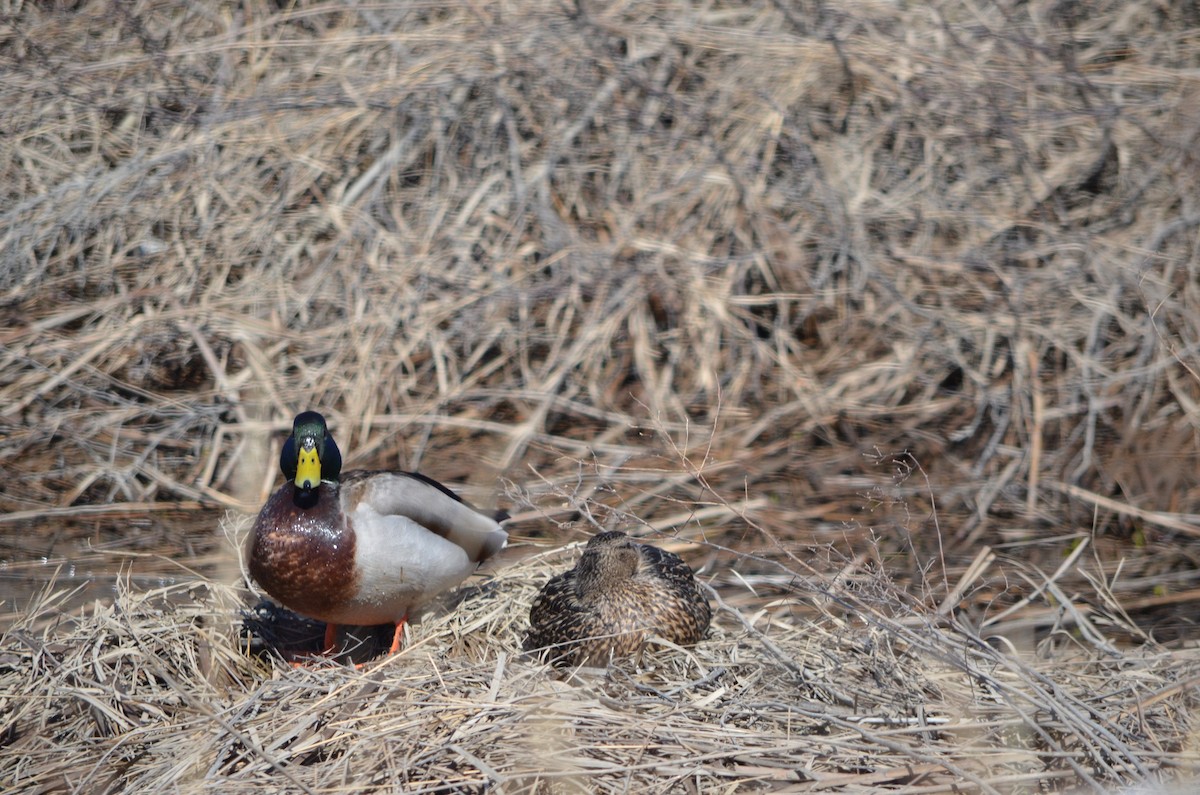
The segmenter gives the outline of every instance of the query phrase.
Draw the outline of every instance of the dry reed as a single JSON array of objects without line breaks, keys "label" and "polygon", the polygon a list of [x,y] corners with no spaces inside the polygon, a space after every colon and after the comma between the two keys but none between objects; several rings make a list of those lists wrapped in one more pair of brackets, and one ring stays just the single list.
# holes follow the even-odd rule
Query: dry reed
[{"label": "dry reed", "polygon": [[[0,17],[0,597],[9,602],[0,657],[0,778],[36,790],[449,789],[495,783],[605,791],[650,788],[1009,792],[1151,783],[1192,772],[1200,482],[1196,464],[1200,334],[1198,16],[1187,3],[707,3],[198,4],[86,1],[6,6]],[[514,551],[485,591],[422,627],[409,654],[359,673],[330,666],[291,672],[248,658],[236,641],[242,604],[219,516],[255,509],[276,478],[272,458],[293,413],[307,407],[327,413],[354,465],[419,468],[517,516]],[[563,682],[515,654],[520,612],[557,553],[522,559],[533,540],[550,549],[617,525],[687,553],[724,603],[712,640],[687,653],[664,651],[650,670]]]}]

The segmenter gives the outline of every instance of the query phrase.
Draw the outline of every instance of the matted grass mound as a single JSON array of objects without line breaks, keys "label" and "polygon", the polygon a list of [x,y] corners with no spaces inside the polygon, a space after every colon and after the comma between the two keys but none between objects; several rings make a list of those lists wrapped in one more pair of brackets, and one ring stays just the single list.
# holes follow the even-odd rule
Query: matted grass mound
[{"label": "matted grass mound", "polygon": [[[83,0],[12,4],[0,18],[0,592],[4,610],[2,772],[32,788],[329,789],[449,789],[486,782],[615,789],[802,787],[929,792],[954,786],[999,792],[1144,783],[1194,768],[1196,603],[1200,598],[1200,366],[1199,18],[1193,4],[1161,2],[822,3],[528,2],[374,4]],[[488,587],[417,629],[410,652],[361,672],[328,666],[294,672],[241,653],[242,595],[219,519],[228,508],[253,513],[278,479],[274,461],[292,415],[322,410],[353,466],[422,469],[481,506],[511,511],[513,544]],[[647,671],[564,679],[516,654],[520,614],[559,546],[617,526],[685,553],[723,602],[711,640],[653,658]],[[535,542],[551,557],[521,560]]]},{"label": "matted grass mound", "polygon": [[[1156,649],[1118,655],[1087,642],[1043,659],[1014,655],[1008,641],[987,643],[966,626],[914,608],[879,575],[870,591],[798,575],[794,594],[748,612],[720,598],[710,637],[691,649],[652,647],[637,665],[559,672],[519,653],[529,606],[541,582],[574,561],[578,548],[539,554],[493,573],[450,611],[432,615],[413,627],[404,651],[355,668],[320,659],[300,668],[247,653],[238,593],[206,580],[147,592],[123,587],[115,601],[68,618],[50,593],[0,639],[0,705],[5,725],[0,777],[22,791],[221,791],[581,792],[770,790],[1033,793],[1049,785],[1110,785],[1168,780],[1195,768],[1194,687],[1200,676],[1200,655]],[[717,575],[717,590],[732,596],[749,588]]]}]

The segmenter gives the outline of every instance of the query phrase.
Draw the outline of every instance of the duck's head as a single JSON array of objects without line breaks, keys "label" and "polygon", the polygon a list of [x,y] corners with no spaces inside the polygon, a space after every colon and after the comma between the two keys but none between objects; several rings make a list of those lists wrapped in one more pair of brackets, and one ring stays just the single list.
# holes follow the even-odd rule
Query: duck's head
[{"label": "duck's head", "polygon": [[638,570],[641,560],[636,543],[623,532],[611,531],[599,534],[590,539],[576,568],[577,574],[576,586],[580,596],[585,597],[601,593],[608,589],[619,587],[633,577]]},{"label": "duck's head", "polygon": [[327,427],[325,418],[315,411],[307,411],[298,415],[294,421],[292,434],[281,451],[280,466],[286,478],[292,481],[298,490],[307,493],[317,488],[322,480],[335,482],[339,480],[342,463],[341,454]]}]

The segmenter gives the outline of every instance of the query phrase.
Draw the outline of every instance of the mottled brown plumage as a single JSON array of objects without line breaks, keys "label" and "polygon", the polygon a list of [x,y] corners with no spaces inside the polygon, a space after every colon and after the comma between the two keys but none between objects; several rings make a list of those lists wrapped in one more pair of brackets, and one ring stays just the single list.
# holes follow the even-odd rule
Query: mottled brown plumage
[{"label": "mottled brown plumage", "polygon": [[621,532],[606,532],[592,537],[576,567],[554,577],[542,589],[530,611],[530,630],[524,640],[524,650],[536,652],[560,665],[607,665],[611,660],[638,655],[648,637],[656,635],[679,645],[693,644],[703,638],[711,618],[711,607],[697,586],[691,568],[676,555],[653,546],[638,543]]}]

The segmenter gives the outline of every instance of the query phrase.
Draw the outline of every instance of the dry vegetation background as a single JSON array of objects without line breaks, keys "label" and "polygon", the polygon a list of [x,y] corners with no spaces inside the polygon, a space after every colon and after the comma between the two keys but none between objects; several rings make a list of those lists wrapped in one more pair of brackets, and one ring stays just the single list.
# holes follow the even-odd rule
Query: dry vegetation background
[{"label": "dry vegetation background", "polygon": [[[1200,12],[1192,2],[837,3],[182,3],[178,2],[4,3],[0,24],[0,579],[0,781],[27,791],[654,791],[973,792],[1096,791],[1188,780],[1197,770],[1200,344]],[[514,515],[512,550],[457,607],[416,627],[409,652],[360,672],[332,665],[297,671],[243,653],[240,609],[252,603],[230,545],[277,478],[274,458],[294,412],[325,411],[353,465],[418,468]],[[519,656],[520,626],[535,589],[599,527],[622,527],[687,555],[720,603],[711,639],[688,653],[656,651],[638,668],[564,678]]]}]

